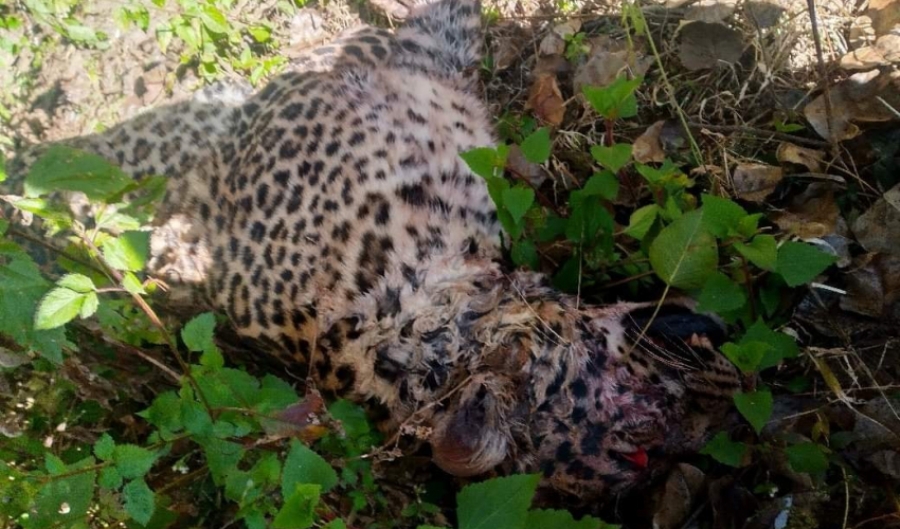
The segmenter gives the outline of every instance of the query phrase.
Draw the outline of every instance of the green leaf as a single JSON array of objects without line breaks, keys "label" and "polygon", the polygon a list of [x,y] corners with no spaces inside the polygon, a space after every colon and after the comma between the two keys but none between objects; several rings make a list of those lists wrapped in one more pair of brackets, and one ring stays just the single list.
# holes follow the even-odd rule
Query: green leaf
[{"label": "green leaf", "polygon": [[104,258],[111,267],[121,271],[141,271],[148,257],[150,232],[144,231],[126,231],[117,237],[108,239],[103,243],[102,248]]},{"label": "green leaf", "polygon": [[215,317],[210,311],[199,315],[190,320],[183,328],[181,332],[182,339],[189,350],[203,353],[200,361],[201,365],[212,368],[217,369],[224,367],[224,359],[219,349],[214,341],[214,332],[216,325]]},{"label": "green leaf", "polygon": [[52,476],[58,476],[67,472],[67,467],[61,459],[53,453],[47,452],[45,455],[44,465],[48,473]]},{"label": "green leaf", "polygon": [[575,293],[578,289],[581,270],[581,264],[579,256],[576,255],[568,259],[553,277],[553,285],[558,289],[570,293]]},{"label": "green leaf", "polygon": [[539,257],[534,243],[529,240],[517,240],[512,244],[511,253],[512,260],[517,266],[530,268],[532,270],[537,270],[539,263]]},{"label": "green leaf", "polygon": [[516,529],[524,527],[530,505],[540,478],[538,474],[516,475],[492,479],[476,484],[466,486],[457,496],[459,529]]},{"label": "green leaf", "polygon": [[329,414],[334,418],[340,421],[342,427],[349,438],[355,440],[369,435],[372,430],[364,410],[357,404],[347,400],[342,399],[336,401],[328,407]]},{"label": "green leaf", "polygon": [[823,474],[828,469],[828,461],[825,453],[823,447],[813,442],[806,442],[793,445],[785,448],[785,453],[792,469],[796,472],[817,475]]},{"label": "green leaf", "polygon": [[634,92],[643,80],[640,76],[628,81],[627,76],[621,75],[607,87],[599,88],[586,86],[582,88],[584,96],[598,114],[610,120],[632,117],[637,114],[637,104]]},{"label": "green leaf", "polygon": [[96,471],[91,469],[95,462],[91,456],[68,466],[69,475],[65,477],[57,477],[45,483],[37,492],[30,515],[27,519],[18,519],[26,529],[42,529],[50,527],[71,527],[83,520],[93,500],[97,475]]},{"label": "green leaf", "polygon": [[615,199],[618,193],[619,187],[619,182],[615,175],[611,172],[607,171],[592,175],[585,184],[581,191],[581,196],[598,196],[611,201]]},{"label": "green leaf", "polygon": [[719,432],[699,453],[709,455],[718,462],[733,467],[740,467],[748,450],[748,446],[744,443],[731,441],[725,432]]},{"label": "green leaf", "polygon": [[524,139],[520,146],[522,153],[527,161],[538,164],[546,162],[550,156],[551,150],[551,143],[549,131],[548,127],[541,127],[533,132]]},{"label": "green leaf", "polygon": [[200,16],[202,22],[206,29],[214,33],[224,34],[229,32],[229,25],[227,20],[223,13],[218,9],[211,5],[207,5],[202,8]]},{"label": "green leaf", "polygon": [[229,472],[236,468],[244,456],[246,452],[240,444],[216,438],[207,438],[199,442],[203,449],[209,469],[215,483],[220,486],[224,485],[225,479]]},{"label": "green leaf", "polygon": [[99,306],[99,296],[94,292],[90,292],[84,295],[84,299],[78,316],[83,319],[86,319],[92,316],[97,310]]},{"label": "green leaf", "polygon": [[684,215],[662,230],[650,246],[649,255],[652,268],[670,286],[686,289],[701,288],[710,276],[715,273],[718,263],[718,249],[715,238],[703,228],[703,210],[696,210]]},{"label": "green leaf", "polygon": [[18,248],[14,246],[15,252],[0,250],[0,255],[10,255],[7,265],[0,265],[0,333],[9,337],[22,346],[38,352],[41,356],[56,364],[62,363],[62,346],[67,343],[64,329],[59,327],[49,330],[39,330],[34,328],[34,316],[39,302],[45,295],[50,284],[42,275],[34,261]]},{"label": "green leaf", "polygon": [[69,289],[79,293],[86,293],[94,291],[95,287],[93,281],[88,277],[81,274],[66,274],[57,281],[57,286]]},{"label": "green leaf", "polygon": [[315,521],[315,509],[319,502],[320,494],[320,486],[313,484],[297,484],[290,494],[284,494],[284,504],[275,517],[271,526],[275,529],[305,529],[312,526]]},{"label": "green leaf", "polygon": [[34,329],[39,330],[52,329],[64,325],[79,315],[85,300],[86,295],[66,288],[54,288],[43,297],[38,305],[34,321]]},{"label": "green leaf", "polygon": [[777,255],[777,243],[774,236],[765,234],[758,234],[748,243],[736,242],[735,247],[737,251],[752,263],[765,270],[773,271],[776,267]]},{"label": "green leaf", "polygon": [[658,205],[653,204],[642,207],[636,210],[631,214],[628,227],[625,229],[625,233],[638,240],[643,240],[646,235],[652,227],[658,217],[660,209]]},{"label": "green leaf", "polygon": [[282,494],[286,496],[291,492],[298,483],[311,483],[319,485],[325,493],[335,486],[338,480],[337,474],[325,459],[297,440],[292,440],[289,452],[285,460],[282,478]]},{"label": "green leaf", "polygon": [[138,414],[145,418],[156,427],[174,432],[180,431],[183,427],[181,409],[181,402],[177,394],[171,391],[167,391],[157,396],[153,401],[148,409]]},{"label": "green leaf", "polygon": [[630,162],[633,148],[631,144],[623,143],[619,143],[611,146],[606,146],[596,145],[591,147],[591,153],[595,161],[613,173],[616,173]]},{"label": "green leaf", "polygon": [[740,341],[741,345],[754,342],[766,344],[768,347],[765,352],[757,367],[760,371],[761,370],[776,366],[784,359],[789,358],[796,358],[799,354],[799,349],[794,338],[784,333],[771,330],[762,319],[758,319],[747,331]]},{"label": "green leaf", "polygon": [[122,486],[123,479],[117,469],[112,466],[107,466],[102,468],[98,479],[98,485],[109,490],[115,490]]},{"label": "green leaf", "polygon": [[704,217],[704,221],[706,229],[715,236],[721,239],[726,237],[731,230],[737,230],[739,224],[742,219],[747,216],[747,212],[739,205],[731,200],[724,198],[706,194],[702,194],[702,199],[703,209],[705,213]]},{"label": "green leaf", "polygon": [[752,342],[742,342],[741,344],[727,343],[723,344],[721,351],[729,360],[743,372],[749,374],[755,372],[764,357],[771,348],[768,344],[760,342],[750,341]]},{"label": "green leaf", "polygon": [[123,478],[128,479],[141,478],[150,470],[157,457],[156,453],[145,448],[131,444],[120,444],[115,446],[113,459],[117,469]]},{"label": "green leaf", "polygon": [[115,443],[111,436],[107,433],[105,433],[94,443],[94,453],[101,461],[111,461],[114,456]]},{"label": "green leaf", "polygon": [[733,397],[737,410],[747,419],[758,435],[772,414],[773,406],[773,400],[771,392],[764,390],[759,390],[751,393],[738,392]]},{"label": "green leaf", "polygon": [[534,202],[534,189],[520,185],[503,191],[503,204],[505,208],[511,215],[515,223],[519,224],[524,215],[530,208]]},{"label": "green leaf", "polygon": [[786,242],[778,249],[776,272],[783,277],[788,286],[795,287],[809,282],[836,261],[836,257],[826,253],[809,244],[794,242]]},{"label": "green leaf", "polygon": [[508,150],[505,146],[498,146],[498,148],[482,147],[473,149],[460,153],[460,156],[474,173],[486,179],[494,178],[499,174],[496,169],[504,169]]},{"label": "green leaf", "polygon": [[132,179],[120,169],[102,157],[60,145],[55,145],[48,148],[47,152],[32,165],[25,179],[24,190],[26,197],[33,198],[60,191],[81,191],[91,200],[100,201],[113,197],[132,183]]},{"label": "green leaf", "polygon": [[744,306],[747,300],[743,287],[742,287],[720,272],[715,272],[706,282],[703,286],[698,298],[698,305],[696,309],[699,312],[712,312],[721,313],[739,309]]},{"label": "green leaf", "polygon": [[614,225],[614,220],[607,210],[599,203],[596,197],[584,196],[581,190],[572,193],[570,197],[570,205],[572,209],[566,229],[566,237],[573,242],[579,243],[583,242],[590,243],[594,242],[595,237],[600,230],[605,228],[607,233],[611,233]]},{"label": "green leaf", "polygon": [[131,294],[140,295],[146,294],[143,284],[139,278],[133,272],[126,272],[123,274],[122,287]]},{"label": "green leaf", "polygon": [[597,518],[589,516],[584,516],[580,520],[576,521],[570,512],[563,510],[532,510],[527,513],[527,518],[524,527],[531,529],[615,529],[621,526],[608,524]]},{"label": "green leaf", "polygon": [[323,525],[323,529],[347,529],[344,521],[338,518],[333,520],[324,526]]},{"label": "green leaf", "polygon": [[757,213],[755,214],[747,215],[739,221],[736,231],[742,236],[746,238],[749,238],[755,235],[758,230],[758,223],[763,214]]},{"label": "green leaf", "polygon": [[122,494],[124,501],[124,508],[127,514],[133,519],[142,525],[146,525],[151,519],[155,509],[155,495],[143,479],[135,479],[124,486],[122,490]]}]

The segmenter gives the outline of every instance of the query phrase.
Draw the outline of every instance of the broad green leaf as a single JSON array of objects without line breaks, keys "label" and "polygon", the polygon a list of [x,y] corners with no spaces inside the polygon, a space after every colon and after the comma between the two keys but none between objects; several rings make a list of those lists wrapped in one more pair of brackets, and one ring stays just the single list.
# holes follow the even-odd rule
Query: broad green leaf
[{"label": "broad green leaf", "polygon": [[591,153],[595,161],[613,173],[616,173],[630,162],[632,154],[632,145],[625,143],[620,143],[610,146],[606,146],[596,145],[591,147]]},{"label": "broad green leaf", "polygon": [[60,191],[81,191],[90,199],[101,201],[114,196],[131,184],[132,179],[116,166],[99,156],[60,145],[55,145],[48,148],[47,152],[32,165],[25,179],[24,190],[26,197],[33,198]]},{"label": "broad green leaf", "polygon": [[344,521],[338,518],[333,520],[324,526],[323,525],[323,529],[347,529]]},{"label": "broad green leaf", "polygon": [[503,191],[503,204],[505,208],[511,215],[515,224],[519,224],[525,214],[534,202],[534,190],[530,188],[522,186],[517,186]]},{"label": "broad green leaf", "polygon": [[46,295],[50,283],[44,278],[34,261],[18,248],[14,247],[15,252],[0,250],[0,255],[10,255],[8,263],[0,266],[0,332],[9,337],[22,346],[38,352],[41,356],[57,364],[62,362],[62,346],[67,343],[64,329],[59,327],[48,330],[39,330],[34,328],[34,316],[40,300]]},{"label": "broad green leaf", "polygon": [[610,120],[632,117],[637,114],[637,104],[634,92],[643,80],[640,76],[629,81],[626,76],[622,75],[606,87],[599,88],[587,86],[583,87],[583,93],[588,101],[598,114]]},{"label": "broad green leaf", "polygon": [[78,316],[82,308],[86,295],[66,288],[54,288],[43,297],[39,303],[35,314],[34,325],[35,330],[46,330],[62,326]]},{"label": "broad green leaf", "polygon": [[581,262],[579,256],[576,255],[568,259],[553,277],[553,285],[560,290],[570,293],[574,293],[578,291],[581,268]]},{"label": "broad green leaf", "polygon": [[769,344],[754,341],[746,342],[742,341],[740,344],[728,343],[723,344],[721,349],[723,354],[736,366],[743,372],[749,374],[755,372],[759,366],[762,360],[771,348]]},{"label": "broad green leaf", "polygon": [[649,255],[651,265],[658,276],[671,286],[686,289],[701,288],[710,276],[715,273],[718,263],[718,249],[715,238],[703,228],[703,210],[697,210],[686,214],[662,230],[650,246]]},{"label": "broad green leaf", "polygon": [[636,210],[631,214],[628,227],[625,229],[625,233],[638,240],[643,240],[657,219],[659,214],[659,206],[655,204],[652,204],[642,207]]},{"label": "broad green leaf", "polygon": [[743,217],[739,222],[736,231],[745,238],[749,238],[755,235],[758,230],[758,223],[763,214],[757,213]]},{"label": "broad green leaf", "polygon": [[610,234],[614,225],[614,220],[610,214],[598,201],[595,197],[581,195],[582,191],[581,190],[571,193],[570,202],[572,209],[566,228],[566,236],[570,241],[578,243],[592,243],[599,230],[604,229]]},{"label": "broad green leaf", "polygon": [[776,366],[780,363],[782,359],[795,358],[799,355],[799,349],[795,340],[787,334],[769,329],[762,319],[758,319],[747,331],[740,341],[740,344],[756,342],[767,344],[769,347],[760,361],[757,367],[761,370]]},{"label": "broad green leaf", "polygon": [[135,479],[124,486],[122,490],[122,495],[124,502],[124,509],[132,519],[145,526],[151,519],[155,509],[155,495],[143,479]]},{"label": "broad green leaf", "polygon": [[201,359],[201,365],[216,369],[224,367],[224,359],[219,349],[214,340],[214,332],[216,325],[215,317],[212,313],[208,312],[199,315],[190,320],[183,328],[181,332],[181,336],[187,348],[191,351],[204,353]]},{"label": "broad green leaf", "polygon": [[143,295],[147,293],[140,279],[132,272],[125,272],[123,275],[122,286],[128,293],[139,295]]},{"label": "broad green leaf", "polygon": [[95,43],[101,40],[97,32],[91,28],[75,22],[67,21],[65,23],[65,29],[66,37],[75,42],[84,43]]},{"label": "broad green leaf", "polygon": [[202,10],[200,17],[206,29],[214,33],[224,34],[228,32],[229,28],[228,22],[224,14],[217,8],[211,5],[205,5]]},{"label": "broad green leaf", "polygon": [[83,294],[84,298],[79,314],[79,318],[86,319],[95,314],[99,306],[99,296],[94,292],[91,292]]},{"label": "broad green leaf", "polygon": [[329,414],[334,418],[340,421],[342,427],[349,438],[354,440],[369,436],[372,432],[372,427],[369,422],[365,411],[357,404],[347,400],[342,399],[334,402],[328,408]]},{"label": "broad green leaf", "polygon": [[618,193],[619,187],[619,182],[615,175],[611,172],[607,171],[592,175],[582,188],[581,193],[584,196],[598,196],[611,201],[615,199]]},{"label": "broad green leaf", "polygon": [[551,152],[551,141],[548,127],[541,127],[533,132],[524,139],[520,146],[523,155],[528,162],[539,164],[547,161]]},{"label": "broad green leaf", "polygon": [[775,269],[777,260],[777,243],[773,235],[759,234],[754,237],[749,243],[735,242],[735,249],[749,261],[762,269],[772,271]]},{"label": "broad green leaf", "polygon": [[[184,425],[186,431],[196,437],[205,438],[213,435],[213,421],[208,412],[201,403],[191,398],[183,398],[180,400],[181,410],[181,415]],[[209,385],[208,379],[213,377],[204,377],[199,383]]]},{"label": "broad green leaf", "polygon": [[789,463],[791,467],[795,472],[806,473],[817,475],[824,473],[828,467],[828,461],[823,447],[813,442],[804,442],[784,448]]},{"label": "broad green leaf", "polygon": [[719,432],[699,453],[709,455],[719,462],[726,465],[734,467],[740,467],[748,450],[748,446],[744,443],[731,441],[726,432]]},{"label": "broad green leaf", "polygon": [[114,455],[115,443],[111,436],[107,433],[105,433],[94,443],[94,455],[103,461],[109,461],[113,459]]},{"label": "broad green leaf", "polygon": [[538,474],[516,475],[499,478],[495,478],[479,483],[466,486],[457,496],[458,511],[457,512],[459,529],[516,529],[524,527],[530,505],[540,478]]},{"label": "broad green leaf", "polygon": [[538,270],[539,258],[536,247],[532,241],[528,240],[518,240],[513,243],[511,250],[511,256],[513,261],[517,266],[530,268],[532,270]]},{"label": "broad green leaf", "polygon": [[739,205],[731,200],[724,198],[706,194],[702,194],[702,203],[705,214],[703,220],[708,231],[717,237],[721,239],[726,237],[730,230],[737,230],[739,224],[742,219],[747,216],[747,212]]},{"label": "broad green leaf", "polygon": [[42,529],[50,527],[70,527],[83,520],[93,500],[97,476],[97,472],[91,468],[96,462],[91,456],[68,466],[69,474],[65,477],[57,477],[43,484],[38,491],[29,517],[17,520],[25,529]]},{"label": "broad green leaf", "polygon": [[580,520],[576,521],[570,512],[563,510],[545,510],[532,510],[528,512],[526,522],[524,527],[530,529],[615,529],[620,526],[608,524],[597,518],[589,516],[583,516]]},{"label": "broad green leaf", "polygon": [[497,168],[502,169],[505,167],[506,155],[509,152],[505,146],[501,149],[499,145],[497,149],[486,147],[476,148],[460,153],[460,156],[474,173],[486,179],[489,179],[498,175]]},{"label": "broad green leaf", "polygon": [[336,472],[326,460],[299,441],[292,440],[289,452],[284,462],[281,488],[285,497],[298,484],[315,484],[321,487],[325,493],[337,484],[338,478]]},{"label": "broad green leaf", "polygon": [[81,274],[73,274],[75,273],[65,275],[57,281],[57,286],[60,287],[69,289],[79,293],[86,293],[94,291],[95,287],[93,281],[88,277]]},{"label": "broad green leaf", "polygon": [[116,270],[127,271],[138,271],[142,270],[147,259],[149,250],[150,231],[127,231],[117,237],[108,239],[102,244],[103,256],[107,263]]},{"label": "broad green leaf", "polygon": [[721,313],[739,309],[745,305],[747,299],[744,288],[737,284],[728,277],[720,272],[715,272],[704,284],[698,297],[698,302],[697,311],[702,312],[712,312]]},{"label": "broad green leaf", "polygon": [[44,465],[48,473],[52,476],[58,476],[66,473],[68,469],[66,465],[59,457],[52,453],[46,452],[44,459]]},{"label": "broad green leaf", "polygon": [[151,468],[157,457],[156,453],[145,448],[131,444],[120,444],[115,446],[113,459],[117,469],[123,478],[127,479],[142,478]]},{"label": "broad green leaf", "polygon": [[[657,187],[666,182],[677,178],[681,176],[684,176],[680,168],[667,158],[658,168],[636,162],[635,167],[639,174],[644,177],[647,182],[653,186]],[[688,179],[683,187],[687,187]]]},{"label": "broad green leaf", "polygon": [[214,482],[220,486],[224,485],[225,478],[232,469],[236,468],[246,453],[244,449],[240,444],[216,438],[208,438],[199,443],[203,448],[207,463]]},{"label": "broad green leaf", "polygon": [[776,272],[783,277],[788,286],[795,287],[809,282],[836,261],[836,257],[826,253],[809,244],[794,242],[786,242],[778,250]]},{"label": "broad green leaf", "polygon": [[750,393],[738,392],[733,397],[737,410],[744,416],[758,434],[759,434],[772,414],[773,408],[773,400],[771,392],[764,390],[760,390]]},{"label": "broad green leaf", "polygon": [[115,490],[122,486],[123,482],[121,475],[115,467],[111,466],[107,466],[101,469],[98,479],[98,485],[106,489]]},{"label": "broad green leaf", "polygon": [[158,395],[147,409],[139,413],[138,415],[145,418],[156,427],[174,432],[180,431],[183,427],[181,409],[181,402],[177,394],[171,391],[167,391]]},{"label": "broad green leaf", "polygon": [[305,529],[312,526],[315,521],[315,509],[319,502],[320,494],[320,486],[313,484],[297,484],[289,494],[284,494],[284,504],[275,517],[272,524],[273,529]]}]

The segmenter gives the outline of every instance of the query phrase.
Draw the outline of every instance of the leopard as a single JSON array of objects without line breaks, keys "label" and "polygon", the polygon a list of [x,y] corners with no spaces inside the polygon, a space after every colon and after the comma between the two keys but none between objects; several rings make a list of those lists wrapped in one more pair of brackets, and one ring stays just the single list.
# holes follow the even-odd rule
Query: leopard
[{"label": "leopard", "polygon": [[[147,272],[170,286],[170,298],[221,312],[239,336],[264,344],[266,354],[290,369],[305,368],[310,384],[327,395],[358,401],[379,416],[379,425],[386,433],[415,432],[439,469],[461,478],[514,473],[540,473],[540,489],[585,502],[601,502],[644,486],[681,458],[698,452],[720,425],[742,383],[740,373],[719,351],[727,329],[715,316],[698,312],[690,301],[590,303],[555,288],[546,274],[509,267],[504,261],[501,224],[485,182],[468,167],[459,153],[499,142],[477,80],[484,51],[479,0],[432,0],[415,3],[395,31],[366,25],[346,31],[333,41],[291,61],[286,70],[255,92],[244,85],[214,85],[181,102],[153,108],[104,131],[59,142],[109,159],[137,181],[156,174],[166,178],[166,192],[153,223]],[[14,194],[29,166],[48,146],[39,145],[16,157],[19,166],[4,185]],[[66,193],[70,209],[88,218],[92,213],[82,194]]]}]

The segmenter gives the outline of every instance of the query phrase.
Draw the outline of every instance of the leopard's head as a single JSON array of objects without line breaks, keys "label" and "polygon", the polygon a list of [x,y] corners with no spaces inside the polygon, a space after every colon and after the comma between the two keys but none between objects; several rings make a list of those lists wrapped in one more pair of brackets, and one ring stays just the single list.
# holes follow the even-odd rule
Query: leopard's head
[{"label": "leopard's head", "polygon": [[497,362],[472,376],[437,422],[432,442],[435,463],[454,475],[477,475],[499,466],[507,471],[542,472],[544,487],[589,501],[619,493],[644,483],[663,472],[681,457],[699,450],[722,421],[740,384],[739,371],[716,350],[726,336],[719,320],[693,312],[685,302],[671,302],[661,306],[620,303],[612,306],[558,311],[560,319],[552,322],[545,312],[539,315],[546,328],[524,339],[521,333],[510,333],[504,345],[505,362]]}]

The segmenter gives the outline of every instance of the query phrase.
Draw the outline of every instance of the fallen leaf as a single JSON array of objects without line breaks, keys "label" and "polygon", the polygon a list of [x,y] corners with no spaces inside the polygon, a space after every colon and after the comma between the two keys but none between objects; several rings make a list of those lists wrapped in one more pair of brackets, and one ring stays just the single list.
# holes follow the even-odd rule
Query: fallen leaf
[{"label": "fallen leaf", "polygon": [[506,169],[518,177],[523,178],[532,186],[536,188],[540,186],[548,177],[547,173],[540,164],[533,163],[526,160],[519,146],[513,143],[509,148],[506,163]]},{"label": "fallen leaf", "polygon": [[840,211],[834,196],[834,188],[833,184],[816,182],[810,185],[801,193],[793,198],[791,202],[784,210],[774,213],[771,218],[782,230],[803,239],[820,238],[830,234],[835,233]]},{"label": "fallen leaf", "polygon": [[660,145],[660,133],[665,122],[661,120],[655,123],[649,127],[634,141],[632,154],[636,162],[647,164],[652,162],[662,163],[666,156]]},{"label": "fallen leaf", "polygon": [[823,151],[814,149],[801,147],[788,142],[782,142],[779,146],[776,152],[776,156],[779,162],[796,164],[805,166],[809,171],[817,173],[823,172],[822,168],[825,155]]},{"label": "fallen leaf", "polygon": [[825,100],[825,95],[821,94],[804,108],[804,115],[816,132],[824,139],[838,142],[853,138],[860,133],[859,127],[854,123],[883,122],[900,119],[887,105],[895,109],[900,107],[900,71],[884,71],[875,70],[856,74],[830,89],[831,105],[831,131],[829,131]]},{"label": "fallen leaf", "polygon": [[868,254],[857,257],[851,270],[845,277],[845,289],[848,293],[840,298],[840,306],[843,310],[875,318],[896,318],[900,309],[900,257],[884,254]]},{"label": "fallen leaf", "polygon": [[783,178],[783,170],[779,167],[762,164],[749,164],[738,164],[733,173],[732,179],[734,194],[738,198],[752,202],[762,202],[768,195],[772,193]]},{"label": "fallen leaf", "polygon": [[876,38],[875,31],[872,24],[872,20],[869,16],[863,15],[854,18],[851,22],[849,36],[848,40],[850,45],[850,49],[856,49],[873,44]]},{"label": "fallen leaf", "polygon": [[697,468],[682,462],[670,472],[658,503],[659,507],[653,517],[653,528],[658,529],[669,529],[680,527],[690,514],[696,497],[701,490],[705,479],[705,474]]},{"label": "fallen leaf", "polygon": [[758,29],[766,29],[775,26],[783,13],[786,11],[785,7],[774,2],[770,1],[749,1],[744,4],[743,8],[747,18],[751,20]]},{"label": "fallen leaf", "polygon": [[653,58],[642,53],[639,47],[631,49],[622,42],[616,41],[607,37],[602,36],[590,39],[591,52],[587,60],[576,68],[573,80],[574,89],[576,94],[582,94],[582,86],[606,86],[610,84],[623,72],[627,72],[632,78],[644,75],[653,63]]},{"label": "fallen leaf", "polygon": [[844,55],[840,61],[840,66],[846,70],[867,70],[900,62],[900,35],[892,34],[880,36],[873,45],[861,47]]},{"label": "fallen leaf", "polygon": [[527,108],[533,109],[535,116],[542,122],[554,126],[558,126],[562,123],[565,112],[564,103],[557,81],[556,76],[551,74],[542,74],[537,76],[531,87],[527,104]]},{"label": "fallen leaf", "polygon": [[700,21],[712,23],[720,22],[733,15],[736,9],[737,0],[699,0],[691,5],[685,12],[684,19],[691,21]]},{"label": "fallen leaf", "polygon": [[868,4],[868,8],[865,14],[871,18],[873,27],[877,36],[888,34],[896,25],[900,24],[900,1],[896,0],[870,0]]},{"label": "fallen leaf", "polygon": [[875,202],[868,210],[858,217],[852,228],[857,240],[868,252],[882,252],[900,257],[900,183],[886,192],[883,197]]},{"label": "fallen leaf", "polygon": [[548,55],[561,55],[564,53],[566,45],[564,39],[555,33],[550,32],[542,39],[539,48],[539,55],[545,56]]},{"label": "fallen leaf", "polygon": [[711,23],[699,21],[685,23],[679,30],[679,57],[683,65],[691,71],[714,68],[720,63],[732,64],[738,61],[743,53],[744,45],[741,33],[720,23]]}]

